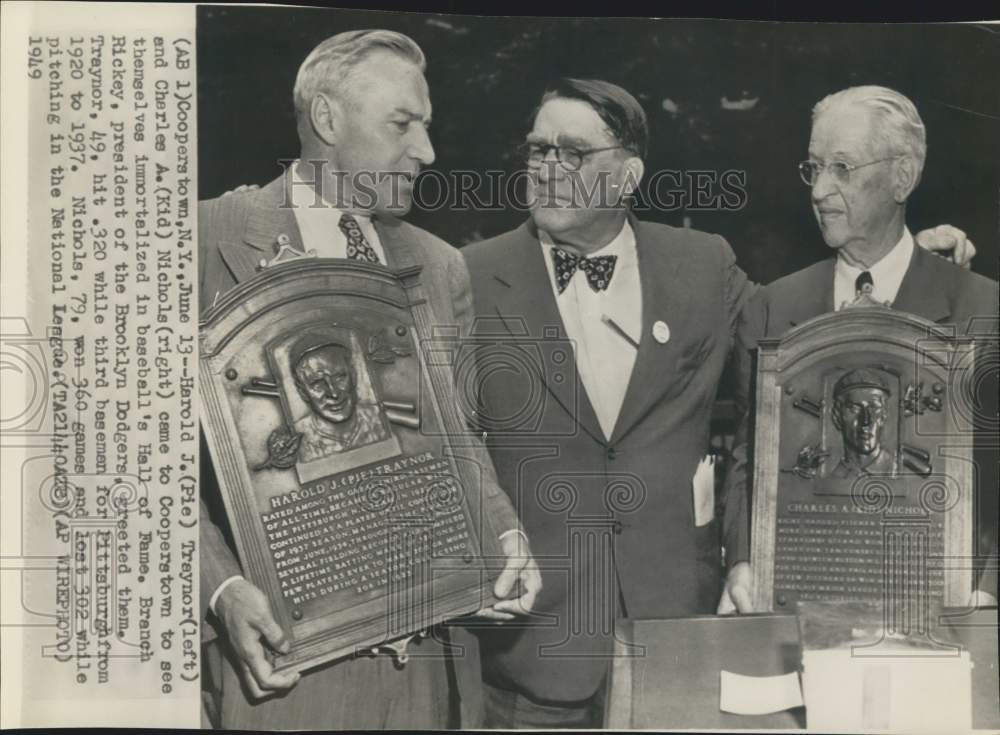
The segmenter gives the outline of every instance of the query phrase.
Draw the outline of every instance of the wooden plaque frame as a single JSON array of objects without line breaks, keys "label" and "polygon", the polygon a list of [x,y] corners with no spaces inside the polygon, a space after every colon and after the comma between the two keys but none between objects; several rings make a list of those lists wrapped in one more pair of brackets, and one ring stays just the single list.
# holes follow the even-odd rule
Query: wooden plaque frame
[{"label": "wooden plaque frame", "polygon": [[[798,326],[779,339],[760,340],[757,356],[756,397],[753,447],[752,532],[753,603],[755,611],[794,611],[793,600],[779,600],[774,587],[779,506],[806,482],[818,483],[834,474],[844,441],[831,430],[831,389],[837,378],[854,369],[881,371],[892,388],[888,403],[890,411],[884,434],[892,469],[843,481],[850,486],[850,503],[866,505],[865,512],[890,522],[897,484],[903,476],[917,477],[919,504],[929,512],[943,514],[943,554],[933,560],[943,567],[943,603],[948,606],[967,606],[972,588],[974,480],[972,390],[975,343],[971,338],[954,336],[954,330],[913,315],[881,306],[864,306],[821,315]],[[888,541],[880,549],[890,560]],[[889,592],[883,580],[883,600],[888,601]]]},{"label": "wooden plaque frame", "polygon": [[[483,446],[470,438],[457,400],[446,346],[452,341],[457,355],[458,328],[438,325],[420,286],[421,265],[394,269],[353,261],[305,257],[269,268],[230,291],[204,316],[200,325],[200,390],[203,426],[244,573],[269,599],[276,619],[292,642],[292,652],[275,657],[275,670],[303,670],[419,633],[443,621],[493,604],[492,584],[503,564],[496,530],[481,505],[482,472],[491,462]],[[429,538],[430,550],[409,578],[361,592],[349,588],[298,603],[289,602],[279,578],[277,554],[262,518],[281,500],[293,508],[308,495],[332,495],[346,488],[377,501],[362,524],[386,524],[386,538],[405,538],[387,551],[382,564],[394,570],[400,542],[412,549],[416,538]],[[361,377],[367,370],[366,387],[391,435],[356,450],[325,454],[321,461],[303,462],[303,435],[293,423],[293,409],[311,405],[290,389],[292,339],[311,331],[350,335],[353,361],[361,349],[363,366],[354,368],[359,407],[362,403]],[[394,489],[417,486],[421,479],[395,484],[391,467],[397,458],[429,457],[433,455],[435,471],[417,478],[428,478],[428,487],[416,487],[423,502]],[[444,502],[452,518],[464,518],[464,538],[441,551],[434,543],[436,515]],[[358,477],[373,477],[364,470],[385,474],[374,489]],[[314,548],[337,540],[332,535],[311,542]],[[332,465],[342,469],[323,479]],[[423,537],[405,529],[422,528]],[[333,578],[325,565],[322,577]]]}]

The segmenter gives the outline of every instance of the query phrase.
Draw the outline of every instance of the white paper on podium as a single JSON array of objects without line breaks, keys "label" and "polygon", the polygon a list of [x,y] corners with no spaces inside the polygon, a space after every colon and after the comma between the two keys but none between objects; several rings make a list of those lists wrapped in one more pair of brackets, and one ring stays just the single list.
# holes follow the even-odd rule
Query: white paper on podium
[{"label": "white paper on podium", "polygon": [[778,712],[796,707],[803,706],[803,701],[798,672],[791,672],[783,675],[758,677],[742,675],[723,670],[720,673],[720,711],[744,715],[760,715]]},{"label": "white paper on podium", "polygon": [[967,651],[938,654],[927,652],[923,655],[872,656],[859,655],[849,649],[803,651],[803,690],[808,729],[829,732],[884,731],[914,733],[967,732],[971,729],[971,662]]}]

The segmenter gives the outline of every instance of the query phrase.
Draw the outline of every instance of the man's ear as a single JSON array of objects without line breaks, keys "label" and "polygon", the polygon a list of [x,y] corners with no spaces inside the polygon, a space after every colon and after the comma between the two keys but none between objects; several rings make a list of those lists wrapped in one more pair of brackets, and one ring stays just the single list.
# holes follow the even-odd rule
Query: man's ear
[{"label": "man's ear", "polygon": [[917,183],[917,170],[916,163],[911,156],[905,155],[895,161],[893,179],[893,192],[895,201],[900,204],[904,203],[908,198],[914,189]]},{"label": "man's ear", "polygon": [[621,188],[621,194],[623,198],[633,195],[638,191],[639,185],[644,173],[644,163],[638,156],[631,156],[624,162],[623,176]]},{"label": "man's ear", "polygon": [[342,111],[338,102],[324,93],[318,93],[313,98],[310,107],[310,122],[315,135],[324,143],[330,146],[335,145],[337,136],[341,126]]}]

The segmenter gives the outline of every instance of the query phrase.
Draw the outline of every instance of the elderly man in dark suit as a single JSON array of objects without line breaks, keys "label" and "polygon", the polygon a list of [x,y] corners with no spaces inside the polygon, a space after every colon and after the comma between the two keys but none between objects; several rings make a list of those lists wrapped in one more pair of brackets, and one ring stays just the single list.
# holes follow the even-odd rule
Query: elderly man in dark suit
[{"label": "elderly man in dark suit", "polygon": [[[723,368],[732,349],[738,316],[756,289],[736,263],[730,245],[719,236],[640,221],[629,212],[628,199],[643,176],[648,131],[644,109],[625,89],[601,80],[564,80],[544,96],[523,149],[529,172],[531,219],[516,230],[463,249],[471,273],[476,315],[479,418],[503,488],[509,492],[532,541],[545,581],[531,624],[481,632],[488,727],[601,727],[603,688],[610,658],[616,616],[661,617],[715,612],[720,603],[722,535],[730,571],[725,600],[734,595],[747,610],[748,526],[745,503],[736,494],[722,525],[713,517],[712,474],[705,464],[712,407]],[[947,246],[950,232],[931,246]]]},{"label": "elderly man in dark suit", "polygon": [[[983,349],[996,349],[998,293],[997,283],[918,248],[906,225],[906,202],[920,180],[926,155],[925,127],[912,101],[894,90],[877,86],[859,86],[827,96],[814,107],[808,159],[800,164],[800,176],[810,189],[812,207],[825,242],[834,250],[834,256],[780,279],[761,290],[741,316],[738,356],[744,361],[762,337],[779,337],[792,327],[851,302],[862,290],[878,301],[981,339]],[[975,602],[996,604],[996,563],[983,565],[983,556],[996,557],[997,470],[996,450],[985,437],[976,437],[975,456],[978,469],[979,555]],[[738,460],[728,482],[732,500],[729,507],[739,507],[745,495],[745,447],[736,450]],[[996,416],[996,379],[985,381],[984,413]],[[737,571],[743,581],[749,579],[748,567]]]},{"label": "elderly man in dark suit", "polygon": [[[431,111],[422,50],[407,36],[387,31],[353,31],[332,36],[313,50],[300,67],[294,94],[302,156],[285,174],[259,190],[239,192],[199,204],[200,293],[202,308],[208,310],[228,289],[256,274],[259,262],[284,247],[315,251],[319,257],[352,258],[397,267],[423,264],[422,279],[438,324],[467,328],[472,316],[468,273],[459,252],[432,235],[397,218],[409,211],[413,177],[435,157],[427,132]],[[266,655],[267,648],[283,651],[289,646],[262,592],[241,576],[238,563],[221,529],[224,521],[203,502],[201,544],[201,593],[207,616],[222,632],[207,654],[206,670],[221,681],[221,725],[233,729],[325,729],[442,728],[457,724],[450,716],[452,681],[457,681],[464,726],[477,726],[481,704],[479,667],[474,637],[456,640],[458,655],[446,654],[437,640],[425,640],[405,668],[397,668],[388,656],[345,659],[301,675],[274,673]],[[493,527],[504,530],[499,541],[508,561],[493,590],[503,599],[519,581],[520,597],[499,602],[482,615],[505,620],[530,608],[541,582],[511,505],[487,466],[483,501]],[[213,497],[208,475],[202,491],[210,502]],[[453,627],[453,638],[462,638],[462,630]]]}]

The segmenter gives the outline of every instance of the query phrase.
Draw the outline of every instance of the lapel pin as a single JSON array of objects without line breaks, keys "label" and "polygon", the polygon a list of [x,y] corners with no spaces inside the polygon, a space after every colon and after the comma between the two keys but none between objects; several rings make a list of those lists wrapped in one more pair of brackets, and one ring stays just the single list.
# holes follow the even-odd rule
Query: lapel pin
[{"label": "lapel pin", "polygon": [[663,344],[667,343],[670,337],[670,331],[668,326],[663,320],[658,320],[653,324],[652,333],[654,338],[658,343]]}]

